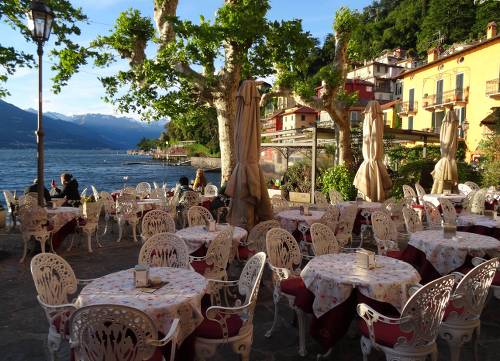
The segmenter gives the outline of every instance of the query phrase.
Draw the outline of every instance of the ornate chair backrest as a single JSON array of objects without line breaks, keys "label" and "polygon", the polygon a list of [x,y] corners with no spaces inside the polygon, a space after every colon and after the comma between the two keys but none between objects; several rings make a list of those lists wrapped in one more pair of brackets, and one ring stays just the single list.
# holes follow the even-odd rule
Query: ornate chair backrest
[{"label": "ornate chair backrest", "polygon": [[59,305],[66,304],[70,301],[68,296],[74,294],[77,290],[77,280],[71,267],[66,260],[56,254],[50,253],[40,253],[32,258],[31,263],[31,271],[32,275],[38,295],[41,301],[49,305]]},{"label": "ornate chair backrest", "polygon": [[140,250],[138,262],[140,264],[146,264],[152,267],[164,267],[189,268],[189,252],[185,243],[181,238],[172,233],[165,232],[152,235],[143,245]]},{"label": "ornate chair backrest", "polygon": [[277,220],[269,220],[265,221],[259,223],[252,228],[249,233],[247,240],[249,247],[253,250],[265,252],[266,250],[266,235],[269,230],[273,228],[278,228],[281,226]]},{"label": "ornate chair backrest", "polygon": [[327,254],[339,253],[341,248],[335,237],[334,231],[326,225],[321,223],[315,223],[311,225],[310,231],[312,243],[315,257],[316,256]]},{"label": "ornate chair backrest", "polygon": [[481,189],[476,191],[472,199],[472,203],[470,209],[471,213],[480,214],[484,214],[486,197],[487,192],[486,189]]},{"label": "ornate chair backrest", "polygon": [[463,183],[473,190],[479,190],[480,188],[475,182],[469,181],[465,181],[467,182]]},{"label": "ornate chair backrest", "polygon": [[135,189],[136,193],[139,197],[143,198],[149,195],[151,191],[151,185],[147,182],[142,182],[138,183]]},{"label": "ornate chair backrest", "polygon": [[192,191],[185,191],[182,195],[180,201],[180,203],[184,205],[185,209],[189,209],[193,206],[197,206],[200,202],[200,196],[198,192]]},{"label": "ornate chair backrest", "polygon": [[130,187],[124,187],[121,191],[120,193],[121,195],[125,194],[134,195],[135,197],[136,193],[136,188]]},{"label": "ornate chair backrest", "polygon": [[455,208],[453,204],[450,200],[443,198],[439,198],[439,201],[441,206],[442,212],[442,216],[445,223],[449,224],[456,225],[457,219],[457,214]]},{"label": "ornate chair backrest", "polygon": [[150,195],[151,198],[155,198],[163,200],[166,200],[166,193],[164,189],[160,188],[155,188],[151,190]]},{"label": "ornate chair backrest", "polygon": [[279,228],[272,228],[267,232],[266,239],[266,247],[268,259],[272,266],[286,269],[292,271],[301,265],[302,255],[297,242],[293,236],[286,230]]},{"label": "ornate chair backrest", "polygon": [[287,200],[285,199],[280,195],[275,195],[271,197],[271,202],[274,214],[275,213],[277,213],[281,211],[285,210],[289,208],[289,204]]},{"label": "ornate chair backrest", "polygon": [[19,200],[19,205],[22,206],[29,207],[38,206],[38,194],[35,192],[30,192],[26,194],[25,193],[24,197]]},{"label": "ornate chair backrest", "polygon": [[94,185],[91,185],[92,192],[95,199],[96,200],[98,200],[100,197],[100,195],[97,189]]},{"label": "ornate chair backrest", "polygon": [[151,359],[157,347],[150,341],[157,339],[158,331],[152,319],[141,310],[127,306],[104,304],[83,307],[74,312],[70,321],[70,335],[71,343],[75,350],[76,361],[88,361],[92,360],[111,361],[117,360],[140,361]]},{"label": "ornate chair backrest", "polygon": [[218,194],[218,190],[217,186],[216,186],[212,184],[208,184],[205,186],[204,195],[207,196],[217,196]]},{"label": "ornate chair backrest", "polygon": [[469,212],[470,214],[472,207],[472,205],[474,197],[477,192],[476,190],[471,190],[465,197],[462,202],[462,205],[463,211]]},{"label": "ornate chair backrest", "polygon": [[206,225],[209,221],[213,221],[214,220],[212,215],[208,209],[204,207],[200,206],[191,206],[189,209],[187,215],[188,223],[189,227]]},{"label": "ornate chair backrest", "polygon": [[143,217],[142,222],[142,236],[144,240],[147,240],[154,235],[168,232],[175,233],[175,222],[173,218],[165,211],[161,210],[151,210],[146,213]]},{"label": "ornate chair backrest", "polygon": [[208,265],[212,265],[214,270],[219,271],[225,271],[226,268],[229,261],[229,256],[231,251],[233,238],[233,234],[234,228],[229,226],[228,228],[220,232],[210,243],[207,250],[207,255],[206,262]]},{"label": "ornate chair backrest", "polygon": [[86,186],[81,192],[80,195],[83,199],[84,196],[85,198],[88,190],[88,189]]},{"label": "ornate chair backrest", "polygon": [[338,207],[334,205],[330,204],[327,208],[325,212],[319,221],[319,223],[321,223],[328,226],[333,232],[335,232],[339,221],[340,211]]},{"label": "ornate chair backrest", "polygon": [[136,218],[139,211],[139,208],[137,204],[136,196],[132,194],[127,193],[123,193],[117,197],[117,203],[116,208],[117,214],[125,218]]},{"label": "ornate chair backrest", "polygon": [[410,333],[413,337],[407,338],[401,335],[393,348],[416,348],[426,346],[435,342],[454,284],[454,278],[451,274],[430,282],[416,291],[405,304],[401,314],[401,320],[408,317],[408,321],[400,323],[400,329],[406,333]]},{"label": "ornate chair backrest", "polygon": [[425,189],[421,186],[419,182],[417,182],[416,184],[415,182],[415,187],[417,194],[419,203],[422,204],[423,200],[423,196],[426,195]]},{"label": "ornate chair backrest", "polygon": [[156,181],[153,181],[153,188],[156,189],[160,188],[160,187]]},{"label": "ornate chair backrest", "polygon": [[247,261],[240,275],[238,283],[238,290],[241,296],[245,296],[244,304],[251,303],[255,303],[257,299],[260,281],[262,277],[264,267],[266,259],[266,256],[264,252],[258,252]]},{"label": "ornate chair backrest", "polygon": [[404,198],[408,198],[412,200],[413,203],[417,203],[417,199],[418,199],[417,195],[415,191],[411,186],[407,185],[403,185],[402,187]]},{"label": "ornate chair backrest", "polygon": [[83,203],[82,208],[82,213],[87,222],[96,223],[99,221],[99,217],[101,213],[102,207],[102,203],[99,199],[94,202],[87,202]]},{"label": "ornate chair backrest", "polygon": [[435,229],[441,228],[442,224],[442,218],[440,213],[438,209],[434,204],[430,202],[424,201],[424,210],[425,210],[427,226],[430,228]]},{"label": "ornate chair backrest", "polygon": [[332,189],[329,190],[329,194],[330,204],[335,205],[341,202],[343,202],[343,198],[341,194],[336,190],[332,188]]},{"label": "ornate chair backrest", "polygon": [[452,312],[447,316],[447,321],[462,321],[475,320],[479,319],[488,295],[489,289],[498,267],[499,263],[499,258],[494,258],[480,264],[467,273],[460,281],[457,286],[454,293],[455,297],[450,301],[454,308],[459,309],[463,308],[463,312]]},{"label": "ornate chair backrest", "polygon": [[413,208],[405,207],[404,207],[402,211],[407,232],[410,233],[414,233],[418,231],[422,231],[423,229],[423,225],[420,218],[418,214]]},{"label": "ornate chair backrest", "polygon": [[472,188],[465,184],[461,183],[458,184],[458,189],[460,194],[468,195],[472,190]]},{"label": "ornate chair backrest", "polygon": [[108,192],[102,191],[100,193],[100,199],[104,208],[105,212],[108,214],[112,214],[116,212],[116,202],[113,198]]},{"label": "ornate chair backrest", "polygon": [[[337,232],[337,237],[339,234],[346,235],[351,235],[354,225],[357,216],[358,208],[357,204],[351,204],[344,208],[341,213],[339,217],[339,228]],[[346,244],[341,244],[342,248]]]},{"label": "ornate chair backrest", "polygon": [[27,232],[31,233],[33,232],[46,231],[46,226],[48,222],[48,215],[46,209],[35,204],[31,205],[25,204],[19,208],[18,214],[21,224],[20,228],[23,233]]},{"label": "ornate chair backrest", "polygon": [[328,201],[326,197],[323,193],[319,191],[315,191],[314,194],[315,204],[318,206],[322,207],[326,207],[329,205]]},{"label": "ornate chair backrest", "polygon": [[11,212],[13,211],[12,206],[13,205],[16,203],[13,195],[9,190],[4,190],[3,192],[6,204],[9,212]]},{"label": "ornate chair backrest", "polygon": [[374,211],[371,215],[371,220],[374,236],[377,239],[387,241],[385,240],[397,241],[398,233],[395,224],[387,213],[382,211]]},{"label": "ornate chair backrest", "polygon": [[395,198],[394,197],[390,197],[384,201],[382,205],[382,209],[384,209],[390,212],[391,207],[397,202]]}]

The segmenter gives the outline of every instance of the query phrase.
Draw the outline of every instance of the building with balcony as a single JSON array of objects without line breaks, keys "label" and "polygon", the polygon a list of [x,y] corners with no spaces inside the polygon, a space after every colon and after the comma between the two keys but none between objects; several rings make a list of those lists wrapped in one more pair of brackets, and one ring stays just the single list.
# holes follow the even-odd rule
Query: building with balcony
[{"label": "building with balcony", "polygon": [[[500,64],[500,37],[496,31],[496,24],[493,22],[488,24],[487,34],[485,38],[472,43],[450,48],[445,52],[435,49],[429,49],[427,63],[412,69],[406,69],[398,78],[401,102],[397,111],[402,120],[402,129],[421,130],[439,133],[442,121],[447,111],[453,109],[456,113],[460,123],[459,136],[465,139],[470,157],[475,153],[484,134],[492,130],[486,125],[491,123],[491,117],[498,113],[497,109],[500,108],[500,88],[499,84]],[[489,122],[482,122],[488,118]]]}]

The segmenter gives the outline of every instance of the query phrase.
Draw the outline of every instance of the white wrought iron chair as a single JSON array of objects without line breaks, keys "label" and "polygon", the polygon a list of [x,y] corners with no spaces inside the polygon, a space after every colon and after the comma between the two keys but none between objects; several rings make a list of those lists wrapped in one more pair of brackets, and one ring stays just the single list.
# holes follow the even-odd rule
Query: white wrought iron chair
[{"label": "white wrought iron chair", "polygon": [[153,181],[153,187],[154,189],[158,189],[161,188],[157,182],[155,181]]},{"label": "white wrought iron chair", "polygon": [[[220,232],[209,244],[206,255],[201,257],[190,256],[191,265],[195,271],[209,279],[223,280],[227,280],[227,273],[226,271],[229,260],[229,256],[231,252],[233,239],[234,228],[230,227]],[[208,291],[206,292],[210,294],[212,292]]]},{"label": "white wrought iron chair", "polygon": [[322,224],[326,225],[334,232],[336,231],[338,226],[340,214],[340,210],[337,206],[330,204],[326,209],[324,214],[323,215],[320,219],[318,223],[322,223]]},{"label": "white wrought iron chair", "polygon": [[[493,292],[493,296],[498,299],[500,299],[500,266],[499,266],[495,275],[493,281],[491,285],[491,288]],[[485,259],[478,257],[474,257],[471,263],[475,266],[479,265],[481,263],[486,261]]]},{"label": "white wrought iron chair", "polygon": [[472,190],[472,188],[465,184],[461,183],[458,184],[458,189],[460,194],[468,195]]},{"label": "white wrought iron chair", "polygon": [[88,189],[86,186],[81,192],[80,195],[81,198],[86,197],[86,196]]},{"label": "white wrought iron chair", "polygon": [[187,214],[188,223],[189,227],[207,225],[209,221],[214,221],[213,217],[209,210],[207,208],[200,206],[191,206],[188,211]]},{"label": "white wrought iron chair", "polygon": [[49,242],[51,251],[54,252],[51,240],[52,231],[48,221],[48,215],[45,209],[35,204],[30,205],[26,204],[19,207],[18,213],[20,221],[20,229],[23,241],[23,254],[20,263],[22,263],[26,256],[28,243],[32,238],[39,242],[41,247],[41,252],[44,253],[46,249],[46,243]]},{"label": "white wrought iron chair", "polygon": [[37,294],[37,299],[44,311],[49,324],[48,339],[47,345],[50,355],[51,360],[55,360],[57,351],[58,351],[63,340],[68,340],[68,321],[71,315],[76,309],[74,302],[70,302],[69,297],[77,293],[77,285],[84,285],[93,280],[87,280],[77,279],[71,266],[61,257],[52,253],[42,253],[33,257],[31,261],[31,271]]},{"label": "white wrought iron chair", "polygon": [[179,202],[180,208],[181,206],[181,211],[178,215],[178,220],[180,228],[184,228],[188,222],[187,218],[187,214],[189,209],[194,206],[198,206],[200,203],[200,193],[193,191],[185,191],[181,196]]},{"label": "white wrought iron chair", "polygon": [[289,202],[280,195],[275,195],[271,197],[271,203],[273,210],[275,214],[288,209],[290,208]]},{"label": "white wrought iron chair", "polygon": [[479,190],[480,188],[475,182],[469,181],[467,181],[463,183],[473,190]]},{"label": "white wrought iron chair", "polygon": [[141,234],[142,241],[144,242],[154,235],[167,232],[171,233],[175,233],[175,223],[174,219],[170,215],[170,214],[163,210],[151,210],[144,215],[142,219]]},{"label": "white wrought iron chair", "polygon": [[450,200],[443,198],[439,198],[439,200],[441,207],[442,212],[442,216],[444,223],[452,225],[456,225],[457,223],[457,214],[455,208],[453,204]]},{"label": "white wrought iron chair", "polygon": [[472,213],[472,210],[473,200],[477,191],[475,190],[471,190],[465,197],[462,202],[462,212],[460,213]]},{"label": "white wrought iron chair", "polygon": [[392,197],[384,201],[382,208],[386,210],[390,217],[394,222],[398,231],[405,231],[405,226],[403,212],[403,208],[408,207],[414,209],[416,209],[412,206],[413,202],[410,198],[404,198],[399,201]]},{"label": "white wrought iron chair", "polygon": [[94,185],[91,185],[92,192],[95,200],[99,200],[100,199],[100,195],[97,189]]},{"label": "white wrought iron chair", "polygon": [[413,208],[405,207],[402,209],[404,219],[406,230],[409,233],[414,233],[418,231],[422,231],[424,229],[423,226],[422,222],[418,214]]},{"label": "white wrought iron chair", "polygon": [[18,202],[15,198],[13,194],[8,190],[4,190],[3,192],[8,212],[10,215],[12,226],[11,224],[11,229],[15,229],[17,221],[17,212]]},{"label": "white wrought iron chair", "polygon": [[338,253],[340,252],[341,248],[335,237],[335,235],[331,228],[324,224],[320,223],[313,223],[310,229],[312,244],[313,251],[315,256],[321,256],[319,255]]},{"label": "white wrought iron chair", "polygon": [[136,189],[136,195],[140,197],[140,198],[144,198],[148,196],[151,192],[152,189],[150,184],[147,182],[141,182],[139,183],[138,183],[135,189]]},{"label": "white wrought iron chair", "polygon": [[357,204],[351,204],[343,209],[339,217],[337,228],[335,235],[337,240],[343,249],[350,241],[352,247],[352,233],[355,221],[357,216],[358,208]]},{"label": "white wrought iron chair", "polygon": [[136,188],[132,187],[125,187],[121,190],[120,195],[127,194],[137,196]]},{"label": "white wrought iron chair", "polygon": [[127,306],[110,304],[84,306],[73,313],[70,320],[70,342],[75,354],[76,361],[88,361],[92,360],[111,361],[119,360],[136,361],[150,360],[158,352],[157,348],[171,343],[170,361],[174,360],[178,334],[179,319],[174,319],[166,336],[158,340],[159,331],[152,319],[141,310]]},{"label": "white wrought iron chair", "polygon": [[328,201],[326,197],[323,193],[319,191],[315,191],[314,194],[315,205],[319,207],[321,207],[325,208],[329,205]]},{"label": "white wrought iron chair", "polygon": [[126,223],[130,225],[132,229],[133,238],[134,242],[138,242],[136,235],[137,231],[137,225],[139,222],[139,218],[138,214],[140,211],[139,207],[138,207],[135,195],[125,193],[118,196],[116,208],[117,220],[119,228],[119,234],[117,242],[120,242],[123,234],[123,229]]},{"label": "white wrought iron chair", "polygon": [[19,198],[19,203],[18,201],[19,207],[24,206],[37,206],[38,204],[38,194],[35,192],[30,192]]},{"label": "white wrought iron chair", "polygon": [[244,241],[240,241],[240,244],[238,248],[237,259],[240,261],[248,260],[252,255],[258,252],[266,252],[266,235],[269,230],[273,228],[278,228],[281,226],[277,220],[267,220],[259,223],[253,227],[250,231],[246,240]]},{"label": "white wrought iron chair", "polygon": [[388,317],[383,315],[364,303],[358,304],[357,311],[362,320],[359,321],[359,327],[362,334],[360,343],[364,361],[368,361],[368,356],[373,348],[380,350],[385,354],[387,360],[412,361],[419,360],[424,361],[429,355],[433,360],[437,360],[437,352],[436,339],[454,283],[454,278],[451,274],[430,282],[413,293],[405,305],[399,318]]},{"label": "white wrought iron chair", "polygon": [[421,186],[419,182],[418,182],[416,183],[415,184],[415,188],[417,195],[419,204],[422,205],[423,203],[423,196],[427,194],[426,193],[425,189]]},{"label": "white wrought iron chair", "polygon": [[216,186],[212,184],[207,184],[205,187],[204,194],[205,196],[214,197],[218,195],[218,190],[217,186]]},{"label": "white wrought iron chair", "polygon": [[[97,245],[102,248],[102,245],[99,241],[98,230],[98,226],[100,214],[103,206],[101,201],[97,200],[96,202],[85,202],[82,207],[82,219],[77,221],[77,230],[81,230],[87,237],[87,248],[89,253],[93,253],[92,246],[92,235],[95,235]],[[74,238],[72,238],[71,243],[67,250],[71,249],[73,244]]]},{"label": "white wrought iron chair", "polygon": [[222,298],[218,297],[216,304],[207,309],[203,323],[197,328],[196,333],[195,347],[196,359],[202,361],[215,354],[217,346],[221,344],[231,344],[233,351],[240,355],[241,361],[249,361],[253,338],[253,318],[266,257],[265,253],[259,252],[248,260],[238,280],[232,281],[220,281],[210,280],[211,287],[226,295],[233,295],[232,299],[224,304],[221,302]]},{"label": "white wrought iron chair", "polygon": [[266,245],[268,260],[268,264],[273,273],[273,281],[274,285],[273,300],[275,306],[273,323],[271,329],[266,332],[265,337],[271,337],[278,324],[279,316],[278,306],[281,296],[285,296],[297,315],[299,334],[299,355],[304,356],[307,354],[305,342],[306,332],[306,316],[303,310],[294,306],[295,297],[300,290],[306,289],[300,274],[300,267],[302,260],[302,254],[295,238],[286,230],[279,228],[273,228],[267,232],[266,239]]},{"label": "white wrought iron chair", "polygon": [[474,359],[478,361],[477,349],[481,323],[480,318],[483,309],[488,295],[489,289],[500,261],[497,257],[479,264],[465,275],[455,272],[454,275],[459,281],[455,289],[445,313],[444,319],[439,331],[439,336],[447,342],[449,346],[451,359],[453,361],[459,361],[461,352],[462,345],[471,340],[475,334],[474,345]]},{"label": "white wrought iron chair", "polygon": [[472,199],[472,203],[470,207],[470,209],[471,213],[478,214],[484,214],[487,191],[486,189],[480,189],[475,192],[475,193]]},{"label": "white wrought iron chair", "polygon": [[105,235],[107,233],[108,229],[109,220],[111,219],[115,219],[116,217],[116,202],[113,198],[108,192],[102,191],[100,193],[100,200],[104,209],[105,227],[102,235]]},{"label": "white wrought iron chair", "polygon": [[441,214],[438,209],[433,203],[425,201],[424,203],[424,207],[426,218],[426,224],[428,229],[440,229],[442,226],[442,219]]},{"label": "white wrought iron chair", "polygon": [[152,267],[167,267],[184,268],[189,269],[190,263],[189,252],[185,243],[181,238],[172,233],[165,232],[152,235],[142,246],[139,255],[138,264],[146,264]]},{"label": "white wrought iron chair", "polygon": [[374,237],[377,245],[378,254],[398,258],[400,254],[399,241],[403,236],[399,234],[395,224],[387,213],[382,211],[374,211],[371,215],[371,219]]},{"label": "white wrought iron chair", "polygon": [[335,205],[341,202],[343,202],[343,198],[341,194],[336,190],[332,188],[331,190],[330,188],[329,194],[330,204]]}]

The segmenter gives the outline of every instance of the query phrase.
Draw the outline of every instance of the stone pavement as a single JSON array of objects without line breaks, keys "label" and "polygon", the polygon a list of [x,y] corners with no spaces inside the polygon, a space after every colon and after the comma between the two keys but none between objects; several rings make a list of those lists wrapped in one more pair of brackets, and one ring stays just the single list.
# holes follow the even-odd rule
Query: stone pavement
[{"label": "stone pavement", "polygon": [[[0,230],[0,361],[24,361],[47,360],[46,339],[48,325],[43,312],[36,300],[36,295],[29,268],[29,256],[23,264],[18,263],[22,252],[20,234]],[[315,360],[317,353],[325,351],[309,336],[307,346],[308,356],[300,357],[297,353],[297,329],[292,325],[293,313],[284,301],[280,306],[281,325],[270,340],[263,336],[272,324],[273,309],[270,272],[266,269],[254,319],[254,340],[251,359],[256,361]],[[104,248],[95,248],[94,253],[90,254],[86,252],[83,242],[70,252],[61,251],[61,255],[72,265],[78,278],[95,278],[116,271],[129,268],[136,264],[140,246],[126,238],[120,243],[114,242],[117,231],[103,239]],[[500,300],[491,299],[483,312],[480,345],[480,360],[487,361],[500,360]],[[353,326],[353,330],[334,347],[330,360],[347,361],[362,360],[358,336]],[[238,360],[237,355],[233,354],[230,347],[224,346],[219,348],[215,361]],[[449,360],[447,345],[439,340],[439,360]],[[472,348],[468,345],[463,349],[461,360],[472,360]],[[59,353],[59,360],[68,360],[68,347],[64,344]],[[384,355],[374,350],[368,360],[384,360]],[[232,278],[238,278],[238,268],[231,268]]]}]

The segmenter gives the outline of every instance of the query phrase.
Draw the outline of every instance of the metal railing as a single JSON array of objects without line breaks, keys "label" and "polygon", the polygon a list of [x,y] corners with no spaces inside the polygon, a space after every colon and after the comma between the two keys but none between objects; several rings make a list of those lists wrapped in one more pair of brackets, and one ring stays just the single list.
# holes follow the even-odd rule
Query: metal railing
[{"label": "metal railing", "polygon": [[494,79],[486,81],[486,94],[487,96],[495,94],[500,94],[500,78],[496,78],[498,79]]},{"label": "metal railing", "polygon": [[422,100],[423,102],[423,107],[425,108],[433,106],[436,106],[458,102],[467,102],[468,92],[468,87],[463,89],[455,89],[447,91],[441,93],[424,96]]},{"label": "metal railing", "polygon": [[418,108],[418,102],[416,101],[411,102],[407,101],[405,101],[401,103],[401,107],[399,113],[402,114],[409,114],[416,113]]}]

